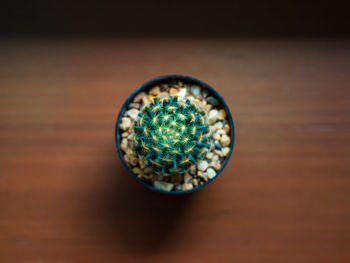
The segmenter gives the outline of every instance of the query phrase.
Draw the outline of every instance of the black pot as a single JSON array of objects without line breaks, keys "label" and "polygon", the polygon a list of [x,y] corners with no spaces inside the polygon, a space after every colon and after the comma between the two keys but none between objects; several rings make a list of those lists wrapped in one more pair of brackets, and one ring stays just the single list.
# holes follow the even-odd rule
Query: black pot
[{"label": "black pot", "polygon": [[[213,88],[207,84],[202,81],[195,78],[183,75],[167,75],[163,76],[157,77],[146,82],[137,88],[127,99],[123,105],[120,111],[116,122],[115,131],[115,141],[117,150],[120,158],[123,164],[129,173],[131,175],[139,182],[151,190],[163,193],[170,194],[183,194],[196,191],[202,188],[212,182],[222,172],[229,160],[233,150],[234,144],[235,135],[234,130],[234,122],[231,114],[229,109],[222,96]],[[124,115],[128,105],[132,102],[135,96],[142,91],[146,91],[158,84],[171,82],[174,81],[181,81],[187,84],[195,84],[208,91],[208,96],[214,97],[224,109],[225,109],[230,126],[230,134],[231,140],[230,151],[229,153],[221,164],[221,169],[216,172],[216,176],[203,184],[197,186],[190,190],[182,191],[164,191],[154,187],[154,186],[143,181],[136,176],[132,171],[127,164],[124,159],[124,154],[120,146],[121,140],[120,123],[121,119]]]}]

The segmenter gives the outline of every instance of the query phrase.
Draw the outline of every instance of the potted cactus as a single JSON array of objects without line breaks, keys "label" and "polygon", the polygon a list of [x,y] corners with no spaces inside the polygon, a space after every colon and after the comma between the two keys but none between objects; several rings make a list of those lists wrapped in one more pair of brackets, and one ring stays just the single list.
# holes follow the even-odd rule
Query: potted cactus
[{"label": "potted cactus", "polygon": [[123,164],[132,176],[149,188],[160,192],[177,194],[190,192],[199,189],[214,180],[224,168],[230,157],[234,142],[234,124],[228,108],[220,94],[202,81],[184,75],[169,75],[156,78],[142,85],[131,94],[124,104],[119,114],[116,125],[115,136],[117,149]]}]

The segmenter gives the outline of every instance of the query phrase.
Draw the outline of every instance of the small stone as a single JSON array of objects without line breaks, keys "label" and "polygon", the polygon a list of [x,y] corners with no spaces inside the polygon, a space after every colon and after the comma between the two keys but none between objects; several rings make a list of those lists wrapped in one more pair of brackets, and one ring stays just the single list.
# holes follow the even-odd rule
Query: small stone
[{"label": "small stone", "polygon": [[185,173],[184,177],[183,178],[185,183],[187,183],[193,178],[189,175],[191,174]]},{"label": "small stone", "polygon": [[127,155],[134,155],[133,149],[131,148],[127,148],[126,151],[125,151]]},{"label": "small stone", "polygon": [[141,101],[145,94],[145,92],[141,92],[135,96],[133,100],[134,103],[139,103]]},{"label": "small stone", "polygon": [[144,169],[146,167],[144,163],[143,159],[138,159],[138,163],[141,169]]},{"label": "small stone", "polygon": [[195,165],[191,165],[189,169],[189,173],[193,175],[197,174],[196,173],[196,166]]},{"label": "small stone", "polygon": [[213,139],[217,141],[221,139],[221,135],[220,134],[216,132],[215,134],[214,132]]},{"label": "small stone", "polygon": [[226,111],[224,109],[220,109],[222,110],[219,110],[219,114],[218,119],[220,120],[224,120],[226,116]]},{"label": "small stone", "polygon": [[209,167],[212,167],[217,171],[221,169],[221,164],[217,162],[211,162],[210,164],[209,162]]},{"label": "small stone", "polygon": [[151,182],[152,181],[151,177],[143,174],[139,174],[141,175],[137,175],[138,178],[144,181]]},{"label": "small stone", "polygon": [[227,133],[222,129],[220,129],[215,132],[217,133],[221,136]]},{"label": "small stone", "polygon": [[169,96],[169,93],[167,92],[161,92],[158,97],[160,98],[164,98]]},{"label": "small stone", "polygon": [[196,99],[191,95],[188,95],[187,98],[188,100],[193,101]]},{"label": "small stone", "polygon": [[210,96],[206,98],[207,102],[213,105],[214,106],[218,106],[219,104],[218,100],[212,96]]},{"label": "small stone", "polygon": [[158,181],[154,181],[153,185],[154,185],[155,188],[165,191],[171,191],[173,189],[174,185],[175,184],[164,182]]},{"label": "small stone", "polygon": [[176,190],[177,191],[182,191],[182,185],[180,184],[178,186],[177,184],[175,188]]},{"label": "small stone", "polygon": [[205,105],[206,107],[205,101],[202,101],[198,99],[195,99],[194,101],[195,105],[199,107],[200,109],[205,110]]},{"label": "small stone", "polygon": [[201,87],[197,86],[198,85],[194,85],[192,86],[191,86],[190,90],[194,97],[198,97],[196,96],[200,95],[201,91]]},{"label": "small stone", "polygon": [[218,110],[214,109],[210,111],[208,115],[208,120],[210,125],[216,122],[216,121],[218,117]]},{"label": "small stone", "polygon": [[204,110],[207,112],[205,113],[210,113],[208,112],[212,109],[212,105],[210,104],[206,104],[208,105],[205,105]]},{"label": "small stone", "polygon": [[180,174],[174,174],[168,177],[170,177],[170,182],[175,183],[181,183],[183,178],[184,177]]},{"label": "small stone", "polygon": [[204,174],[202,171],[198,171],[197,175],[200,177],[205,175]]},{"label": "small stone", "polygon": [[131,103],[128,105],[128,109],[140,109],[141,105],[140,103]]},{"label": "small stone", "polygon": [[227,124],[225,124],[223,128],[223,129],[227,135],[228,133],[229,135],[230,130],[230,126]]},{"label": "small stone", "polygon": [[213,155],[212,161],[213,160],[214,161],[218,161],[219,160],[219,156],[217,155]]},{"label": "small stone", "polygon": [[221,149],[222,154],[224,157],[228,155],[230,151],[230,148],[229,147],[225,147]]},{"label": "small stone", "polygon": [[151,103],[151,101],[149,97],[147,96],[143,96],[142,98],[143,106],[146,106]]},{"label": "small stone", "polygon": [[222,157],[223,156],[221,150],[216,149],[215,151],[214,149],[214,153],[220,157]]},{"label": "small stone", "polygon": [[208,95],[208,90],[204,89],[202,89],[202,94],[201,94],[203,98],[206,98]]},{"label": "small stone", "polygon": [[207,174],[206,173],[203,177],[203,179],[205,182],[209,181],[209,178]]},{"label": "small stone", "polygon": [[178,86],[183,87],[183,85],[184,85],[182,81],[178,81]]},{"label": "small stone", "polygon": [[199,160],[197,166],[198,170],[203,171],[205,171],[206,170],[208,166],[208,162],[204,160]]},{"label": "small stone", "polygon": [[163,180],[163,176],[158,174],[152,174],[151,177],[152,175],[152,180],[155,181],[162,181]]},{"label": "small stone", "polygon": [[163,91],[167,91],[169,89],[169,85],[165,83],[161,84],[160,85],[160,90]]},{"label": "small stone", "polygon": [[169,93],[171,94],[175,94],[179,91],[178,90],[174,88],[170,88]]},{"label": "small stone", "polygon": [[149,94],[151,94],[153,96],[158,96],[160,92],[160,87],[158,86],[156,86],[152,88],[149,92]]},{"label": "small stone", "polygon": [[120,145],[122,150],[125,152],[126,152],[128,145],[128,140],[125,138],[123,138]]},{"label": "small stone", "polygon": [[210,179],[213,179],[216,175],[216,173],[214,169],[212,168],[208,168],[207,170],[207,174]]},{"label": "small stone", "polygon": [[143,173],[141,169],[137,167],[136,167],[132,169],[132,172],[137,175],[140,174],[142,174]]},{"label": "small stone", "polygon": [[225,146],[229,146],[231,141],[230,137],[225,134],[221,137],[220,143],[221,141],[222,146],[227,147]]},{"label": "small stone", "polygon": [[221,122],[216,122],[214,125],[215,129],[218,130],[222,129],[223,127],[223,123]]},{"label": "small stone", "polygon": [[137,164],[137,158],[133,155],[124,155],[127,156],[127,157],[129,161],[128,161],[132,166],[136,166]]},{"label": "small stone", "polygon": [[206,157],[208,159],[212,159],[214,154],[211,152],[207,152]]},{"label": "small stone", "polygon": [[186,183],[182,185],[182,187],[183,191],[190,190],[194,189],[193,188],[193,185],[190,183]]},{"label": "small stone", "polygon": [[128,130],[128,129],[131,125],[131,119],[126,117],[123,117],[121,120],[120,129],[125,130],[123,131],[127,130]]},{"label": "small stone", "polygon": [[217,141],[214,142],[216,148],[220,150],[221,148],[222,150],[222,145]]},{"label": "small stone", "polygon": [[198,186],[198,179],[192,179],[191,182],[193,186]]},{"label": "small stone", "polygon": [[129,133],[130,132],[123,132],[121,135],[122,138],[124,138],[128,137]]},{"label": "small stone", "polygon": [[129,164],[130,164],[130,160],[128,156],[129,155],[124,155],[124,159],[126,163],[127,162]]},{"label": "small stone", "polygon": [[202,171],[199,175],[198,173],[198,177],[200,181],[205,181],[206,183],[209,179],[206,172],[205,175]]},{"label": "small stone", "polygon": [[215,146],[214,141],[211,137],[210,142],[210,149],[208,150],[213,151],[215,150]]},{"label": "small stone", "polygon": [[186,88],[184,88],[178,92],[177,95],[179,98],[180,99],[184,99],[186,96],[187,92]]},{"label": "small stone", "polygon": [[135,109],[131,109],[127,111],[126,114],[128,116],[134,121],[136,121],[138,116],[139,110]]},{"label": "small stone", "polygon": [[144,173],[147,174],[149,174],[153,172],[153,168],[151,167],[147,167],[144,169]]}]

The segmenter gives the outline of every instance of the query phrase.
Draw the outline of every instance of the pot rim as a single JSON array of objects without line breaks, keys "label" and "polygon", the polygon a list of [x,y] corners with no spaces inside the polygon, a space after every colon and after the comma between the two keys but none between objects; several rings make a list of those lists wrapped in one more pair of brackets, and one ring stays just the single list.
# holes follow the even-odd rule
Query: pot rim
[{"label": "pot rim", "polygon": [[[234,121],[228,106],[223,98],[220,93],[209,85],[202,81],[196,78],[184,75],[170,74],[172,75],[167,75],[159,76],[148,81],[142,84],[131,93],[125,101],[120,110],[117,119],[115,129],[115,142],[118,154],[124,167],[125,167],[129,174],[134,177],[137,181],[145,186],[149,189],[158,192],[166,194],[176,195],[190,193],[198,190],[206,186],[210,183],[215,180],[224,169],[228,162],[232,154],[234,146],[235,138],[235,132]],[[221,105],[223,105],[226,112],[228,116],[228,120],[230,124],[230,134],[231,140],[230,151],[224,160],[219,171],[216,172],[216,176],[201,185],[199,185],[190,190],[180,191],[166,191],[156,188],[152,185],[145,182],[140,179],[134,174],[125,161],[123,152],[120,146],[121,137],[120,128],[120,122],[128,106],[135,96],[141,91],[146,90],[159,83],[172,81],[173,80],[179,80],[191,84],[196,84],[203,88],[207,89],[209,91],[209,95],[211,95],[218,99]]]}]

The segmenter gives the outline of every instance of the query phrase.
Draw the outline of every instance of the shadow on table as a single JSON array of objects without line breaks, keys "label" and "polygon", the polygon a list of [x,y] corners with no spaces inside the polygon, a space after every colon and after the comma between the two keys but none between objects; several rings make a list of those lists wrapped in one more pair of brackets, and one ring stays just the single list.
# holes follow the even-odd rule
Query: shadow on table
[{"label": "shadow on table", "polygon": [[151,191],[143,186],[130,176],[119,160],[114,159],[99,172],[108,173],[101,176],[109,179],[108,186],[108,190],[98,198],[99,202],[99,217],[103,219],[102,225],[103,231],[103,240],[111,242],[115,241],[123,243],[129,250],[151,252],[166,247],[178,237],[179,232],[183,231],[182,227],[186,222],[186,212],[192,204],[197,194],[175,195],[167,195]]}]

